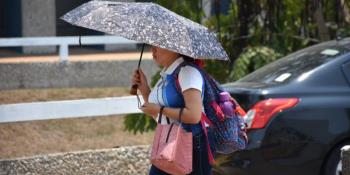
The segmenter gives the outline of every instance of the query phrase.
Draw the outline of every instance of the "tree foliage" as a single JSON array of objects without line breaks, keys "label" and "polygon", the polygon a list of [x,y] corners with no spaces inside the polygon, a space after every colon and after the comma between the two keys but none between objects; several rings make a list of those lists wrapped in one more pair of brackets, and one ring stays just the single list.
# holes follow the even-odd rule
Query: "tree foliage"
[{"label": "tree foliage", "polygon": [[278,59],[281,55],[282,54],[276,53],[273,49],[266,47],[262,46],[259,46],[255,47],[250,47],[245,49],[238,57],[238,58],[235,63],[234,66],[233,70],[229,76],[229,78],[235,81],[255,70],[269,63]]}]

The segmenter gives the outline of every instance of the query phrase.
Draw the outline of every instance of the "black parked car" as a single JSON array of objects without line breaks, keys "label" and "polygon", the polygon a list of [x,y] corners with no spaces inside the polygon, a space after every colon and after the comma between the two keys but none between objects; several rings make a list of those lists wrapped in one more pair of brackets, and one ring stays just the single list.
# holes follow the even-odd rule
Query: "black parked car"
[{"label": "black parked car", "polygon": [[250,141],[246,150],[235,152],[230,155],[219,156],[217,161],[219,165],[214,171],[218,174],[250,175],[337,175],[341,172],[340,153],[340,148],[345,145],[350,144],[350,38],[322,43],[296,52],[265,66],[237,81],[224,86],[248,113],[245,117],[249,129],[248,134]]}]

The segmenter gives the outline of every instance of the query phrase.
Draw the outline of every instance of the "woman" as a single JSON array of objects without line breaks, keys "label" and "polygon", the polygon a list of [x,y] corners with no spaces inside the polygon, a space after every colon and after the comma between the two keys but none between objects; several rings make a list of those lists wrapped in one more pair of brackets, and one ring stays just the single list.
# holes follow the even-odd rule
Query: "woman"
[{"label": "woman", "polygon": [[[211,174],[211,167],[208,158],[208,153],[205,135],[201,128],[200,122],[203,109],[203,101],[202,97],[203,87],[203,79],[199,71],[194,67],[187,65],[181,68],[178,75],[178,82],[181,88],[182,94],[176,95],[175,83],[172,74],[175,70],[182,62],[187,61],[189,57],[183,56],[178,53],[161,48],[153,46],[152,51],[153,58],[156,63],[164,68],[161,72],[161,78],[153,89],[151,90],[148,84],[146,77],[140,68],[140,71],[135,70],[132,80],[132,84],[137,84],[145,102],[140,109],[145,113],[148,114],[155,119],[160,111],[161,106],[165,106],[163,110],[163,115],[166,117],[162,117],[162,124],[167,124],[166,118],[167,116],[170,120],[170,122],[179,121],[179,116],[178,116],[180,108],[184,106],[182,117],[182,121],[188,130],[192,131],[193,135],[193,170],[191,174]],[[168,174],[152,165],[150,171],[150,175],[162,175]]]}]

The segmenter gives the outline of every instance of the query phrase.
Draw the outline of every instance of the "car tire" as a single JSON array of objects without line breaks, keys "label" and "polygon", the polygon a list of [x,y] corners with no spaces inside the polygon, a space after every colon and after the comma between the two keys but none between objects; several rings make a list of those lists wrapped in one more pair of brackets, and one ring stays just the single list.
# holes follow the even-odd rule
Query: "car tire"
[{"label": "car tire", "polygon": [[326,161],[325,165],[323,169],[323,175],[340,175],[342,174],[338,172],[341,171],[341,168],[339,168],[339,164],[341,160],[340,156],[341,148],[346,145],[349,145],[350,143],[350,142],[346,142],[341,144],[334,149],[333,149],[331,153]]}]

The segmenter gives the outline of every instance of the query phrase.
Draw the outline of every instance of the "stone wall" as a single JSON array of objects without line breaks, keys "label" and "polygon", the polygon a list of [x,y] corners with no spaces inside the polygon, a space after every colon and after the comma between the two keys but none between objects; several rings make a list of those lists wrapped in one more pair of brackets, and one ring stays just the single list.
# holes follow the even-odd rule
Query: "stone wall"
[{"label": "stone wall", "polygon": [[[16,64],[14,63],[0,64],[0,89],[9,89],[32,88],[52,88],[75,87],[110,87],[114,86],[127,87],[131,87],[131,77],[132,73],[137,67],[138,60],[128,60],[126,61],[96,61],[74,62],[60,62],[24,63]],[[145,73],[149,80],[159,69],[152,60],[143,60],[141,68]]]},{"label": "stone wall", "polygon": [[128,147],[124,147],[112,149],[97,150],[93,150],[78,152],[62,153],[15,159],[7,160],[0,160],[0,175],[5,175],[24,174],[28,175],[35,174],[55,174],[59,175],[68,174],[92,174],[97,175],[101,174],[130,175],[136,175],[148,174],[150,163],[149,159],[150,151],[150,146],[132,146]]}]

